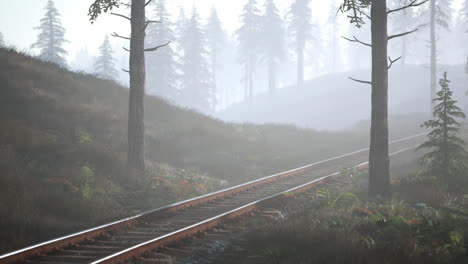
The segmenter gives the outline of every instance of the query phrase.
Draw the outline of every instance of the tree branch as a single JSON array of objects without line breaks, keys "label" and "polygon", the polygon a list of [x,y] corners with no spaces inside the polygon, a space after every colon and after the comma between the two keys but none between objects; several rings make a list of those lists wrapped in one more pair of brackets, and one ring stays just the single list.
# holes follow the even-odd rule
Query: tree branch
[{"label": "tree branch", "polygon": [[130,52],[130,49],[126,48],[127,47],[122,47],[125,51]]},{"label": "tree branch", "polygon": [[145,7],[151,3],[152,1],[153,0],[149,0],[145,3]]},{"label": "tree branch", "polygon": [[406,32],[402,33],[389,36],[388,35],[388,40],[392,40],[390,39],[401,37],[415,32],[419,30],[416,27],[416,29]]},{"label": "tree branch", "polygon": [[415,3],[419,0],[414,0],[410,2],[411,3],[407,5],[402,7],[390,10],[387,11],[387,14],[394,13],[392,12],[396,12],[412,7],[416,7],[421,5],[429,1],[430,0],[425,0],[419,3]]},{"label": "tree branch", "polygon": [[114,32],[110,35],[113,37],[121,38],[126,40],[130,40],[130,38],[128,37],[124,37],[119,35],[115,32]]},{"label": "tree branch", "polygon": [[372,85],[372,82],[368,81],[361,80],[352,78],[353,77],[348,77],[349,79],[359,83],[362,83]]},{"label": "tree branch", "polygon": [[127,16],[120,14],[112,12],[111,11],[111,15],[112,15],[126,19],[129,21],[131,21],[131,18]]},{"label": "tree branch", "polygon": [[165,44],[164,44],[151,48],[145,49],[144,51],[146,52],[150,52],[158,50],[160,48],[167,46],[172,42],[170,41],[169,41]]},{"label": "tree branch", "polygon": [[371,47],[372,47],[372,45],[368,43],[363,42],[358,39],[354,36],[353,35],[354,40],[352,39],[347,38],[343,36],[341,37],[351,42],[354,42],[359,43],[366,46]]},{"label": "tree branch", "polygon": [[123,71],[127,73],[131,72],[130,71],[122,68],[122,72]]},{"label": "tree branch", "polygon": [[147,20],[145,23],[144,30],[146,30],[146,29],[150,23],[163,23],[161,21],[151,20]]},{"label": "tree branch", "polygon": [[393,63],[394,63],[396,62],[402,58],[401,56],[394,60],[391,59],[389,55],[388,58],[388,59],[390,63],[387,68],[388,69],[390,69],[392,67]]}]

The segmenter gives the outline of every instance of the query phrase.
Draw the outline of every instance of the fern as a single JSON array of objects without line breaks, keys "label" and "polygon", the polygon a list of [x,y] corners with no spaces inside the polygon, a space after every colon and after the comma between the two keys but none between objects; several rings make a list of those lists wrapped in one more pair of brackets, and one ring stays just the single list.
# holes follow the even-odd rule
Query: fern
[{"label": "fern", "polygon": [[94,183],[95,181],[95,177],[93,168],[88,164],[87,164],[81,167],[81,175],[82,179],[81,190],[82,197],[86,200],[90,200],[92,198],[95,191]]}]

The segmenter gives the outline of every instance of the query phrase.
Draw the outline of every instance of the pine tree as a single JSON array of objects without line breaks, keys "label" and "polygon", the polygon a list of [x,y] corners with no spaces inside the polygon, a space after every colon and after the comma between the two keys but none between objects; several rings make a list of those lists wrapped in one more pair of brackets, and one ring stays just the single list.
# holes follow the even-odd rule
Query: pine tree
[{"label": "pine tree", "polygon": [[420,164],[427,166],[427,172],[433,176],[442,177],[450,190],[456,190],[457,179],[464,173],[466,173],[466,168],[465,163],[468,157],[468,153],[465,148],[465,142],[457,135],[459,130],[460,124],[457,119],[465,118],[465,115],[460,108],[455,104],[458,102],[452,99],[452,92],[449,87],[450,82],[447,78],[447,73],[444,73],[443,77],[439,82],[442,89],[437,93],[437,97],[433,99],[435,104],[433,114],[434,119],[425,122],[422,126],[433,130],[428,135],[428,141],[419,146],[417,150],[426,149],[429,151],[420,158]]},{"label": "pine tree", "polygon": [[270,93],[273,93],[276,88],[276,83],[277,69],[279,64],[284,57],[285,50],[284,49],[284,37],[283,22],[279,14],[279,12],[273,0],[266,0],[264,8],[265,12],[262,18],[261,29],[262,41],[261,45],[262,61],[266,64],[268,73],[268,89]]},{"label": "pine tree", "polygon": [[65,29],[61,26],[60,15],[54,4],[53,0],[48,0],[45,10],[46,11],[44,17],[40,21],[40,27],[34,28],[40,31],[36,42],[32,46],[32,48],[36,48],[40,50],[39,57],[43,60],[57,64],[63,66],[67,65],[66,64],[65,56],[69,53],[63,48],[63,44],[67,42],[64,37],[65,33]]},{"label": "pine tree", "polygon": [[338,19],[338,17],[336,9],[336,1],[334,0],[335,1],[331,1],[332,6],[331,7],[328,22],[331,26],[330,43],[331,44],[330,48],[331,56],[330,71],[332,72],[336,72],[341,64],[340,57],[339,42],[338,42],[340,27]]},{"label": "pine tree", "polygon": [[180,41],[182,45],[182,52],[183,56],[180,62],[181,66],[181,105],[198,110],[205,113],[209,113],[212,111],[215,104],[215,95],[213,89],[213,85],[209,68],[208,59],[207,42],[205,33],[202,29],[199,15],[196,9],[194,7],[191,18],[187,21],[186,26],[182,33]]},{"label": "pine tree", "polygon": [[460,11],[459,17],[461,20],[461,22],[463,29],[464,32],[468,33],[468,0],[464,0],[463,3],[462,7]]},{"label": "pine tree", "polygon": [[[394,30],[398,32],[408,32],[412,30],[417,27],[416,14],[415,10],[411,8],[407,8],[393,14],[389,19],[392,23]],[[401,52],[401,63],[403,70],[407,62],[407,58],[409,54],[411,42],[410,40],[414,39],[414,37],[411,33],[410,35],[406,35],[400,38]],[[389,2],[389,8],[397,8],[402,6],[409,1],[407,0],[393,0]]]},{"label": "pine tree", "polygon": [[210,57],[211,70],[214,89],[215,94],[221,95],[223,91],[219,91],[218,80],[218,69],[220,66],[220,62],[219,57],[223,50],[224,45],[226,40],[226,34],[223,29],[222,24],[218,16],[217,11],[214,6],[212,7],[210,16],[209,16],[207,25],[206,26],[206,34]]},{"label": "pine tree", "polygon": [[[168,46],[156,53],[151,53],[147,55],[146,65],[147,71],[147,93],[160,96],[172,102],[176,101],[178,96],[177,83],[178,76],[176,70],[176,56],[172,46]],[[166,7],[167,5],[166,0],[158,0],[153,4],[155,17],[154,20],[161,22],[149,26],[148,31],[146,45],[149,46],[156,46],[162,43],[166,43],[175,39],[174,33],[172,29],[171,17]]]},{"label": "pine tree", "polygon": [[290,8],[290,20],[289,31],[293,39],[293,42],[295,46],[295,50],[297,58],[297,87],[302,89],[304,82],[304,53],[307,42],[312,38],[311,30],[312,32],[311,17],[310,0],[294,0]]},{"label": "pine tree", "polygon": [[3,35],[0,31],[0,47],[1,47],[5,46],[4,37],[3,39]]},{"label": "pine tree", "polygon": [[130,37],[124,37],[114,32],[113,36],[128,40],[130,42],[129,53],[129,76],[130,81],[128,121],[128,132],[127,137],[128,141],[127,148],[127,164],[128,168],[139,172],[145,171],[144,145],[145,139],[144,116],[144,102],[146,77],[145,52],[149,52],[156,51],[167,45],[160,45],[153,47],[145,48],[145,43],[146,29],[148,25],[155,22],[146,19],[146,7],[149,2],[142,0],[132,0],[131,2],[125,1],[125,3],[119,0],[95,0],[90,7],[88,14],[92,23],[103,13],[109,12],[123,4],[127,5],[130,9],[130,16],[126,16],[121,14],[111,13],[130,22],[130,26],[131,30]]},{"label": "pine tree", "polygon": [[118,77],[118,73],[115,66],[115,59],[113,56],[114,53],[111,46],[108,35],[106,36],[102,44],[99,48],[99,54],[95,62],[94,67],[96,75],[101,78],[111,80],[116,80]]},{"label": "pine tree", "polygon": [[[183,6],[182,5],[179,9],[178,17],[174,25],[175,41],[174,46],[177,51],[175,54],[175,68],[178,79],[175,84],[180,94],[182,83],[181,78],[182,72],[182,66],[180,62],[183,60],[184,56],[183,51],[184,53],[183,44],[181,41],[184,34],[184,32],[187,27],[187,22],[188,20],[185,13]],[[181,100],[180,95],[176,101],[181,104]]]},{"label": "pine tree", "polygon": [[260,12],[258,8],[258,4],[256,0],[249,0],[244,7],[241,17],[241,27],[236,31],[236,35],[239,47],[239,61],[243,69],[245,89],[244,94],[244,99],[250,102],[253,97],[254,92],[253,89],[253,82],[258,60],[258,53],[260,45]]},{"label": "pine tree", "polygon": [[[390,35],[388,33],[388,15],[409,8],[419,6],[425,2],[417,3],[413,1],[404,6],[398,8],[392,9],[387,8],[387,0],[343,0],[340,9],[344,12],[349,13],[350,22],[359,28],[365,24],[364,18],[369,18],[371,25],[371,43],[366,43],[355,37],[349,40],[371,48],[372,60],[372,66],[371,81],[351,79],[358,82],[370,85],[372,89],[371,102],[371,128],[369,158],[369,196],[373,197],[380,196],[388,196],[390,193],[390,186],[388,132],[388,72],[391,67],[398,59],[392,60],[388,55],[388,41],[411,33],[411,31]],[[370,16],[366,14],[370,8]]]},{"label": "pine tree", "polygon": [[420,28],[429,28],[430,46],[430,63],[431,67],[430,72],[430,98],[431,100],[430,105],[432,109],[434,101],[431,99],[435,98],[437,89],[437,33],[439,28],[449,30],[453,18],[452,5],[452,0],[430,0],[429,3],[430,3],[428,7],[422,9],[420,16],[423,22],[420,26]]}]

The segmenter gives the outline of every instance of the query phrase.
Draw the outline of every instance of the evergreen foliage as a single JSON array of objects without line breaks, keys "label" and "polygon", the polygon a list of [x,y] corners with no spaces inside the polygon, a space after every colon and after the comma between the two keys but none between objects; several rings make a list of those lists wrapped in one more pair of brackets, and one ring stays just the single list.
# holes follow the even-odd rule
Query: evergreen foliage
[{"label": "evergreen foliage", "polygon": [[215,104],[215,97],[211,75],[208,62],[208,55],[206,35],[201,26],[200,17],[196,9],[194,8],[190,19],[185,23],[185,27],[180,37],[180,42],[182,50],[182,58],[180,62],[181,66],[181,98],[180,103],[184,106],[198,110],[205,113],[208,113],[212,111]]},{"label": "evergreen foliage", "polygon": [[276,78],[278,65],[284,58],[285,53],[284,40],[284,30],[283,21],[280,16],[279,12],[273,0],[265,0],[264,13],[261,22],[262,39],[261,48],[261,59],[266,65],[268,70],[269,88],[271,94],[276,88]]},{"label": "evergreen foliage", "polygon": [[[146,54],[147,84],[147,93],[160,96],[172,102],[176,101],[178,97],[177,83],[178,75],[174,48],[170,45],[156,52]],[[166,0],[156,0],[153,5],[155,16],[153,20],[160,21],[160,23],[154,23],[149,26],[146,41],[146,46],[151,47],[157,46],[175,39],[175,35],[172,29],[172,24],[170,15],[166,7],[167,3]]]},{"label": "evergreen foliage", "polygon": [[214,88],[215,95],[220,93],[219,89],[222,87],[218,87],[218,73],[217,69],[221,66],[220,63],[220,55],[223,51],[223,47],[226,41],[226,34],[222,27],[222,23],[218,16],[217,10],[213,6],[211,11],[206,28],[206,32],[207,42],[209,50],[212,78]]},{"label": "evergreen foliage", "polygon": [[[435,22],[437,26],[444,29],[449,30],[452,24],[454,14],[452,6],[454,0],[435,0]],[[421,8],[419,16],[420,23],[419,28],[428,28],[430,24],[430,5],[425,5]]]},{"label": "evergreen foliage", "polygon": [[258,59],[258,52],[260,48],[260,26],[261,16],[257,1],[255,0],[249,0],[244,7],[241,16],[241,27],[236,31],[237,43],[238,41],[239,60],[244,74],[243,81],[245,85],[244,98],[245,100],[253,98],[253,77],[256,70]]},{"label": "evergreen foliage", "polygon": [[304,69],[304,52],[307,44],[312,38],[311,10],[310,6],[310,0],[294,0],[291,5],[289,15],[289,33],[293,39],[293,45],[295,46],[295,50],[297,58],[297,72],[298,70],[297,84],[298,88],[302,88],[304,79],[303,73]]},{"label": "evergreen foliage", "polygon": [[39,57],[43,60],[57,64],[63,66],[67,65],[66,64],[65,56],[69,53],[63,48],[63,44],[67,42],[65,38],[65,30],[62,26],[60,18],[60,14],[56,8],[52,0],[48,0],[45,10],[45,15],[40,21],[40,25],[36,29],[40,31],[36,42],[32,46],[32,48],[36,48],[40,50]]},{"label": "evergreen foliage", "polygon": [[[415,29],[418,26],[417,21],[417,14],[414,8],[407,8],[397,12],[392,13],[389,17],[389,21],[391,21],[393,26],[392,29],[396,32],[408,32]],[[411,46],[414,45],[410,40],[414,40],[414,34],[410,34],[404,36],[399,39],[401,46],[401,64],[405,65],[408,57],[408,53],[412,51]],[[406,0],[393,0],[389,1],[389,5],[390,9],[395,9],[404,6],[409,2]]]},{"label": "evergreen foliage", "polygon": [[465,164],[468,157],[468,153],[465,148],[465,142],[457,135],[459,130],[460,124],[457,119],[465,118],[465,115],[460,108],[456,105],[457,101],[452,98],[453,93],[448,86],[450,82],[447,78],[447,72],[439,82],[441,89],[434,100],[435,103],[433,115],[434,119],[425,122],[422,126],[433,130],[428,135],[429,140],[418,147],[418,150],[425,149],[429,150],[420,158],[420,163],[427,166],[427,173],[433,176],[442,177],[450,190],[456,190],[457,179],[465,173],[467,168]]},{"label": "evergreen foliage", "polygon": [[6,46],[5,45],[4,38],[2,33],[0,31],[0,47]]},{"label": "evergreen foliage", "polygon": [[115,80],[118,78],[118,73],[115,66],[115,60],[113,56],[113,51],[108,36],[106,36],[103,43],[99,48],[99,54],[95,62],[94,66],[95,72],[97,76],[104,79]]}]

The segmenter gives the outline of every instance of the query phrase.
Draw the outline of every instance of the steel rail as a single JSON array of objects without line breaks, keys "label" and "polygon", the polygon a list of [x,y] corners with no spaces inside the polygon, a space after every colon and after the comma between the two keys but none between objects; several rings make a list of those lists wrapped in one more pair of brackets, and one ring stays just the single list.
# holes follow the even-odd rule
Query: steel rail
[{"label": "steel rail", "polygon": [[[166,215],[192,207],[197,206],[257,187],[257,186],[265,184],[307,171],[313,167],[321,164],[361,153],[369,150],[369,148],[365,148],[353,152],[315,162],[298,168],[275,174],[251,181],[218,191],[165,206],[155,209],[130,217],[119,220],[106,224],[62,237],[51,240],[5,254],[0,256],[0,263],[4,264],[14,263],[58,249],[77,244],[86,240],[95,238],[104,234],[123,228],[135,225],[139,221],[143,220],[148,217],[153,217],[159,215]],[[388,142],[392,144],[412,139],[426,135],[428,133],[421,133],[419,134]]]},{"label": "steel rail", "polygon": [[[290,193],[295,193],[307,191],[317,185],[325,182],[333,177],[340,175],[341,172],[335,172],[301,185],[258,200],[229,211],[219,215],[200,222],[178,230],[156,238],[134,246],[116,253],[93,262],[90,264],[107,264],[122,263],[145,253],[179,240],[207,230],[220,224],[225,220],[234,218],[259,209],[265,203],[283,196],[289,196]],[[418,147],[420,145],[416,145],[392,153],[388,156],[394,156],[407,151]],[[352,167],[358,169],[364,169],[369,162],[365,162]]]}]

